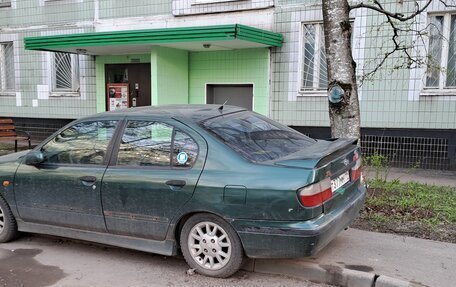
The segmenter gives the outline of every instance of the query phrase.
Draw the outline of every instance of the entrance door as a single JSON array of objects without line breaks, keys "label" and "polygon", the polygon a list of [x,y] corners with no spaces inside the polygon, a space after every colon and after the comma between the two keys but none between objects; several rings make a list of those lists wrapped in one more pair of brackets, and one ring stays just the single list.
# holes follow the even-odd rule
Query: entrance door
[{"label": "entrance door", "polygon": [[227,105],[232,105],[242,107],[252,111],[253,105],[253,85],[251,84],[212,84],[208,84],[206,94],[206,104],[218,104],[222,105],[226,102]]},{"label": "entrance door", "polygon": [[[106,83],[105,87],[109,84],[120,84],[125,83],[129,85],[129,107],[142,106],[147,106],[151,105],[151,68],[149,63],[145,63],[141,64],[109,64],[105,65],[105,75]],[[107,101],[106,110],[108,110],[108,101]],[[108,97],[106,90],[105,92],[106,97]]]}]

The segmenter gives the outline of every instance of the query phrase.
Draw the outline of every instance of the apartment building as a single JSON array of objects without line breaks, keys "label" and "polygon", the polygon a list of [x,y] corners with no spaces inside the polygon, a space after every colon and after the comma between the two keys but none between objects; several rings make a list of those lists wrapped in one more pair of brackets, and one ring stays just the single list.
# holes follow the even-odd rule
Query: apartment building
[{"label": "apartment building", "polygon": [[[42,138],[73,119],[98,112],[143,105],[225,103],[243,106],[270,117],[312,136],[322,138],[329,137],[329,124],[326,92],[327,82],[321,7],[321,1],[274,0],[136,0],[126,1],[104,0],[0,0],[0,117],[13,117],[16,124],[32,132],[35,138]],[[394,165],[444,169],[456,169],[456,11],[436,1],[414,22],[414,26],[430,32],[421,40],[412,35],[403,35],[403,40],[414,44],[413,55],[429,59],[427,65],[407,69],[399,65],[404,58],[395,53],[371,79],[361,82],[360,101],[362,117],[362,141],[366,154],[383,153]],[[379,59],[392,47],[391,33],[382,16],[365,8],[351,11],[353,31],[352,49],[359,77],[377,66]],[[415,1],[391,2],[384,5],[400,12],[413,11]]]}]

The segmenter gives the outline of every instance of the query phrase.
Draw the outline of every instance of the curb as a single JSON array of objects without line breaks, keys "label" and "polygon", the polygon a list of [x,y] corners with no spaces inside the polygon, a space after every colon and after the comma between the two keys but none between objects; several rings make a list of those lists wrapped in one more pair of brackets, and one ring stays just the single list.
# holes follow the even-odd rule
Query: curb
[{"label": "curb", "polygon": [[250,259],[243,265],[243,270],[252,272],[270,274],[290,276],[294,278],[307,280],[312,282],[328,284],[343,287],[421,287],[425,285],[418,284],[382,275],[343,268],[339,266],[329,265],[320,265],[310,262],[295,260],[280,260]]}]

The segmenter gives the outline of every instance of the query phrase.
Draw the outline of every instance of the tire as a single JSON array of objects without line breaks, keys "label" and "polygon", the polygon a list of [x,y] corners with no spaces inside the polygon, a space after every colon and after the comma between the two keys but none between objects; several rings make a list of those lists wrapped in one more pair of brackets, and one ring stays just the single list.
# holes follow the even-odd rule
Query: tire
[{"label": "tire", "polygon": [[238,235],[234,229],[226,221],[219,217],[211,214],[196,214],[186,221],[180,233],[180,246],[184,257],[188,265],[200,274],[212,277],[226,278],[237,272],[240,268],[243,262],[244,255],[242,245]]},{"label": "tire", "polygon": [[0,197],[0,243],[5,243],[14,240],[19,234],[16,221],[7,203],[1,195]]}]

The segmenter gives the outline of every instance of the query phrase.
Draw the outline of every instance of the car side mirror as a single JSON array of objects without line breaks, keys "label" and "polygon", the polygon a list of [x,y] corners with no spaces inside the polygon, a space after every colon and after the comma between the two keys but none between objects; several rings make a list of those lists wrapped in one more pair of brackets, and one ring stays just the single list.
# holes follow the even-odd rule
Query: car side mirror
[{"label": "car side mirror", "polygon": [[44,157],[42,152],[40,151],[32,151],[25,156],[25,161],[23,162],[27,165],[31,165],[34,166],[38,165],[44,161]]}]

